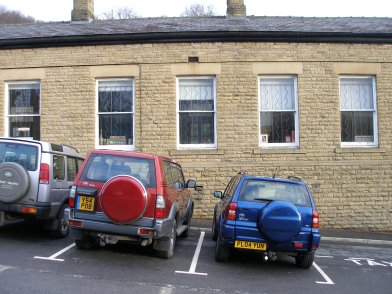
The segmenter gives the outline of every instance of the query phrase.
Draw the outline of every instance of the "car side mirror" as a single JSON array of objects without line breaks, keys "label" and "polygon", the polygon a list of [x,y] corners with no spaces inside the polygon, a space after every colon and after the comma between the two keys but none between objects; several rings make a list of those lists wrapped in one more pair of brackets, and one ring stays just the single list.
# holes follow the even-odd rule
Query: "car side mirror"
[{"label": "car side mirror", "polygon": [[214,191],[213,195],[214,195],[215,198],[222,199],[223,197],[223,193],[220,191]]},{"label": "car side mirror", "polygon": [[196,185],[195,188],[196,191],[199,192],[203,192],[204,191],[204,187],[201,185]]},{"label": "car side mirror", "polygon": [[193,189],[197,188],[196,187],[196,181],[194,180],[188,180],[186,186],[186,188]]}]

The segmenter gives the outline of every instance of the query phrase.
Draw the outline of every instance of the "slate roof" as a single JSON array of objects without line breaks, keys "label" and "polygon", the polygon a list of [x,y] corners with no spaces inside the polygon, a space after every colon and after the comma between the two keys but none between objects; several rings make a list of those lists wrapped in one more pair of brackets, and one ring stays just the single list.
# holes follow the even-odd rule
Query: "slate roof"
[{"label": "slate roof", "polygon": [[63,46],[98,44],[127,43],[211,41],[275,41],[320,42],[390,43],[392,43],[392,18],[376,18],[354,17],[334,18],[284,17],[254,16],[245,17],[223,17],[210,17],[190,18],[182,17],[138,18],[126,20],[96,20],[92,21],[40,23],[24,25],[6,25],[0,26],[0,48]]}]

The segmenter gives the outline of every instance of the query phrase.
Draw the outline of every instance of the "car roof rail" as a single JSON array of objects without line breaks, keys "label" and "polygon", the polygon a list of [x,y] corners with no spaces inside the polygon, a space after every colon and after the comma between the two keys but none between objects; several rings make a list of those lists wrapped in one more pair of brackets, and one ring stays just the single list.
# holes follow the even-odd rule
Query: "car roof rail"
[{"label": "car roof rail", "polygon": [[288,178],[289,180],[298,181],[302,182],[302,178],[298,176],[295,176],[292,175],[288,176]]},{"label": "car roof rail", "polygon": [[69,148],[75,150],[78,154],[79,152],[75,147],[65,144],[60,144],[60,146],[68,147]]}]

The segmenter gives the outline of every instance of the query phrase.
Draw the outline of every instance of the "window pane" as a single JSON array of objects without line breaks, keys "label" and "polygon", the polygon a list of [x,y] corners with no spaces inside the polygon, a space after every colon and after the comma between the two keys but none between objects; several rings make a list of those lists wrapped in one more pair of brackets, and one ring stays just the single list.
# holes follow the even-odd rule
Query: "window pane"
[{"label": "window pane", "polygon": [[179,111],[188,111],[192,110],[201,111],[214,111],[214,92],[213,79],[183,79],[179,81]]},{"label": "window pane", "polygon": [[180,125],[180,144],[214,144],[214,132],[215,128],[214,123],[214,113],[179,113]]},{"label": "window pane", "polygon": [[16,116],[14,117],[10,117],[9,120],[10,121],[9,128],[9,133],[11,137],[25,137],[32,138],[35,140],[40,140],[40,117],[38,116],[25,116],[27,117],[20,116]]},{"label": "window pane", "polygon": [[141,181],[146,188],[156,188],[156,181],[154,160],[127,156],[122,156],[99,154],[93,154],[89,159],[80,177],[81,180],[89,180],[104,183],[111,177],[122,174],[131,175]]},{"label": "window pane", "polygon": [[363,111],[359,112],[351,111],[341,111],[341,142],[374,142],[373,114],[373,112],[367,112]]},{"label": "window pane", "polygon": [[260,94],[261,102],[260,104],[261,110],[269,111],[274,110],[295,110],[295,103],[294,82],[294,78],[261,78],[260,81]]},{"label": "window pane", "polygon": [[133,114],[106,114],[104,115],[99,115],[99,127],[100,145],[133,145]]},{"label": "window pane", "polygon": [[131,81],[115,81],[111,82],[99,82],[98,96],[99,102],[99,112],[133,112],[133,87]]},{"label": "window pane", "polygon": [[39,114],[40,100],[40,86],[39,82],[34,84],[15,84],[9,85],[9,103],[10,107],[9,110],[9,114],[13,115],[18,114]]},{"label": "window pane", "polygon": [[274,201],[286,201],[294,204],[294,205],[310,207],[311,205],[308,193],[305,186],[286,183],[277,182],[245,180],[240,191],[239,200],[244,201],[258,201],[261,199],[268,199]]},{"label": "window pane", "polygon": [[73,181],[76,175],[77,171],[76,158],[68,157],[67,160],[67,180],[69,181]]},{"label": "window pane", "polygon": [[373,99],[373,78],[342,78],[340,86],[340,96],[341,110],[374,110]]},{"label": "window pane", "polygon": [[182,189],[185,187],[185,183],[183,175],[180,168],[177,166],[173,164],[171,164],[173,179],[174,182],[172,187],[176,189]]},{"label": "window pane", "polygon": [[26,144],[8,143],[0,143],[0,163],[9,162],[14,162],[24,166],[27,170],[31,171],[35,171],[37,168],[37,158],[38,148],[34,146],[24,145]]},{"label": "window pane", "polygon": [[295,142],[295,112],[262,112],[260,118],[261,134],[263,143],[291,143]]},{"label": "window pane", "polygon": [[58,156],[54,155],[53,158],[53,177],[54,179],[63,180],[65,179],[65,161],[63,156]]}]

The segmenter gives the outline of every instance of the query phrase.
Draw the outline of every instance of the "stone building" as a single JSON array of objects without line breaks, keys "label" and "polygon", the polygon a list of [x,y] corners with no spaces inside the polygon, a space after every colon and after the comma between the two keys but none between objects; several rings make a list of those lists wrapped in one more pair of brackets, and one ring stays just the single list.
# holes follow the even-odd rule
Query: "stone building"
[{"label": "stone building", "polygon": [[94,20],[94,0],[74,0],[71,22],[0,26],[0,107],[3,111],[0,123],[0,133],[5,136],[21,136],[73,145],[85,154],[93,148],[120,148],[169,156],[181,163],[188,177],[196,178],[204,190],[195,194],[196,203],[195,217],[210,218],[216,201],[212,196],[213,190],[222,190],[236,172],[285,177],[292,175],[300,176],[311,187],[319,209],[322,227],[392,231],[392,128],[389,121],[392,116],[392,18],[320,18],[247,16],[243,0],[228,0],[227,16],[191,18],[152,18],[121,20]]}]

